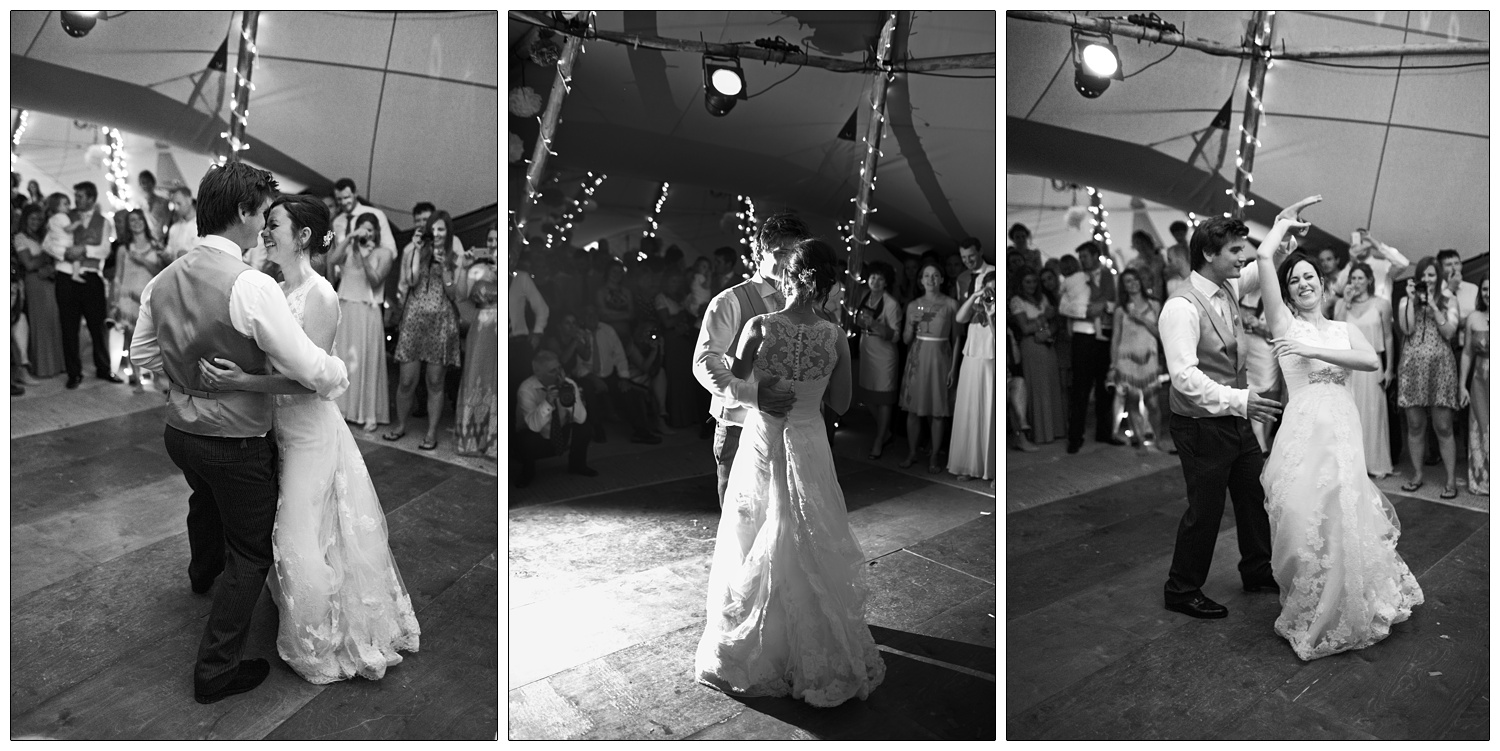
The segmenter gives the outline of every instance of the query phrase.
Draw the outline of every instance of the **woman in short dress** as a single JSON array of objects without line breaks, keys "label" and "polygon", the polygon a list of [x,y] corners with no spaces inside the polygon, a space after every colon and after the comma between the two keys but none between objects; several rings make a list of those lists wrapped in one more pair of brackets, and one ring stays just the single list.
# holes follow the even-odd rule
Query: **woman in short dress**
[{"label": "woman in short dress", "polygon": [[1466,322],[1466,341],[1461,360],[1460,403],[1472,405],[1470,411],[1468,488],[1472,495],[1488,495],[1488,419],[1489,415],[1488,394],[1489,368],[1490,361],[1488,348],[1489,318],[1488,312],[1490,283],[1487,277],[1480,282],[1480,291],[1476,301],[1476,310],[1471,313]]},{"label": "woman in short dress", "polygon": [[1156,404],[1162,367],[1158,357],[1159,343],[1158,319],[1160,315],[1160,304],[1145,295],[1145,287],[1139,273],[1133,269],[1126,269],[1119,277],[1120,300],[1114,314],[1113,332],[1108,380],[1114,383],[1123,400],[1133,428],[1130,441],[1143,450],[1153,447],[1144,435],[1153,424],[1147,412]]},{"label": "woman in short dress", "polygon": [[952,411],[948,398],[948,385],[952,376],[951,360],[954,317],[958,303],[941,291],[944,281],[943,271],[936,262],[929,261],[921,265],[918,280],[923,294],[907,304],[903,341],[909,348],[901,385],[900,406],[907,414],[907,439],[909,452],[899,466],[906,468],[915,463],[921,436],[923,418],[931,418],[931,445],[928,472],[935,475],[943,470],[938,458]]},{"label": "woman in short dress", "polygon": [[437,431],[444,404],[444,385],[447,369],[461,365],[461,349],[457,312],[455,307],[457,255],[451,232],[451,219],[447,211],[438,211],[430,219],[422,233],[415,266],[403,265],[403,273],[408,273],[402,320],[394,356],[400,364],[400,379],[397,395],[397,411],[392,428],[381,438],[394,442],[404,436],[418,378],[422,376],[424,363],[427,390],[427,429],[424,439],[418,446],[419,450],[432,451],[437,447]]},{"label": "woman in short dress", "polygon": [[[152,235],[144,212],[138,208],[128,213],[125,224],[126,231],[117,243],[122,251],[115,265],[111,318],[123,333],[124,343],[123,355],[127,361],[139,310],[140,296],[146,285],[169,262],[162,241]],[[129,381],[137,392],[145,391],[133,365]]]},{"label": "woman in short dress", "polygon": [[890,425],[898,387],[898,352],[896,344],[902,329],[902,312],[899,302],[887,291],[895,274],[891,266],[882,262],[867,263],[865,274],[868,293],[857,311],[857,324],[861,332],[857,397],[874,412],[876,419],[876,435],[868,457],[873,460],[881,457],[884,446],[894,439]]},{"label": "woman in short dress", "polygon": [[379,424],[390,422],[389,393],[383,318],[384,287],[387,277],[395,261],[394,253],[381,245],[380,225],[375,213],[366,213],[356,217],[354,230],[345,236],[328,255],[327,267],[342,267],[338,294],[340,317],[335,343],[337,356],[345,362],[349,372],[350,387],[335,400],[346,421],[361,424],[365,432],[375,432]]},{"label": "woman in short dress", "polygon": [[1439,280],[1438,263],[1430,255],[1418,262],[1414,279],[1408,280],[1406,297],[1399,303],[1398,320],[1405,342],[1399,368],[1398,404],[1406,413],[1408,450],[1413,465],[1412,478],[1401,487],[1404,492],[1414,492],[1423,486],[1425,435],[1430,415],[1446,474],[1446,483],[1439,498],[1456,499],[1456,453],[1452,414],[1459,405],[1457,368],[1450,343],[1460,323],[1457,300],[1446,292]]},{"label": "woman in short dress", "polygon": [[1374,372],[1351,371],[1349,386],[1359,413],[1367,473],[1380,480],[1393,472],[1389,434],[1389,420],[1385,387],[1396,378],[1396,364],[1393,343],[1392,314],[1390,302],[1373,294],[1374,273],[1368,264],[1357,262],[1350,266],[1344,295],[1335,305],[1334,319],[1355,326],[1383,359],[1382,367]]}]

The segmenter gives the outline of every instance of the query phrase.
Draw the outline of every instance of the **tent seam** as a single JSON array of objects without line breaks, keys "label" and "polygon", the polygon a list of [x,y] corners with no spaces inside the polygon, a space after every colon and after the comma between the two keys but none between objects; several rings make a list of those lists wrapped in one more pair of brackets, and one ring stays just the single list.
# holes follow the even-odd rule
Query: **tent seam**
[{"label": "tent seam", "polygon": [[[1397,99],[1399,94],[1399,86],[1405,55],[1398,57],[1398,64],[1396,68],[1396,76],[1393,86],[1390,107],[1382,141],[1382,147],[1371,191],[1371,200],[1366,222],[1366,228],[1372,227],[1374,211],[1378,198],[1378,191],[1381,174],[1383,170],[1383,160],[1386,152]],[[1411,11],[1407,11],[1407,17],[1403,34],[1403,45],[1408,40],[1410,31]]]},{"label": "tent seam", "polygon": [[399,12],[392,12],[392,28],[382,75],[380,92],[378,97],[371,142],[370,156],[367,166],[366,193],[367,200],[373,191],[373,165],[378,137],[378,132],[381,112],[383,105],[383,95],[389,73],[389,64],[391,57]]}]

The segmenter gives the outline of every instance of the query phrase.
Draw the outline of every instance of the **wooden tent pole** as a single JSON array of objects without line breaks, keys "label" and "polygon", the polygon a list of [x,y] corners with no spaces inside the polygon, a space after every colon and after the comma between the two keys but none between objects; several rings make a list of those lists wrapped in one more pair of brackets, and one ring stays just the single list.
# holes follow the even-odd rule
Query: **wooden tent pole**
[{"label": "wooden tent pole", "polygon": [[1251,38],[1257,54],[1251,58],[1249,78],[1242,120],[1239,153],[1232,198],[1237,202],[1232,214],[1235,219],[1243,220],[1249,199],[1254,158],[1258,141],[1257,135],[1263,108],[1265,76],[1270,62],[1269,45],[1273,37],[1274,12],[1262,11],[1253,12]]},{"label": "wooden tent pole", "polygon": [[[1006,12],[1009,18],[1062,25],[1082,30],[1189,48],[1219,56],[1250,57],[1254,53],[1241,47],[1140,26],[1126,21],[1082,16],[1067,12],[1014,10]],[[1488,42],[1467,43],[1412,44],[1317,48],[1272,52],[1272,59],[1314,59],[1405,56],[1424,55],[1489,55]]]},{"label": "wooden tent pole", "polygon": [[540,187],[548,156],[552,154],[550,145],[560,120],[560,112],[563,101],[570,89],[569,83],[572,79],[575,59],[582,47],[583,39],[568,35],[556,65],[556,74],[546,107],[541,118],[541,127],[527,171],[526,192],[518,213],[517,229],[524,241],[526,224],[531,208],[539,202]]},{"label": "wooden tent pole", "polygon": [[240,161],[240,152],[246,148],[244,138],[247,123],[248,101],[251,93],[250,84],[257,52],[255,41],[257,36],[259,11],[243,11],[242,20],[242,38],[239,46],[228,141],[229,150],[228,159],[232,161]]},{"label": "wooden tent pole", "polygon": [[[867,144],[867,150],[863,157],[859,173],[859,188],[855,200],[855,214],[851,229],[852,245],[847,272],[857,281],[862,281],[862,265],[869,216],[875,209],[870,206],[884,125],[888,87],[895,74],[889,71],[889,49],[894,34],[897,15],[896,11],[889,11],[877,44],[877,71],[872,80],[871,91],[872,108],[863,142]],[[854,295],[846,294],[846,301],[852,302]]]}]

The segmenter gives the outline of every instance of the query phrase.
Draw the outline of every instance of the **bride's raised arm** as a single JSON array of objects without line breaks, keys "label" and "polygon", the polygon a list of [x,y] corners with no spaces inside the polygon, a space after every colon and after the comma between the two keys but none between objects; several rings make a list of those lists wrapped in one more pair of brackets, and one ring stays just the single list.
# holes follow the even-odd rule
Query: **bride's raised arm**
[{"label": "bride's raised arm", "polygon": [[1280,212],[1274,225],[1257,249],[1257,267],[1260,283],[1260,290],[1268,327],[1273,337],[1281,337],[1290,325],[1293,315],[1282,298],[1276,264],[1277,251],[1289,229],[1309,227],[1311,223],[1300,221],[1300,211],[1307,206],[1320,202],[1323,198],[1319,195],[1306,198]]}]

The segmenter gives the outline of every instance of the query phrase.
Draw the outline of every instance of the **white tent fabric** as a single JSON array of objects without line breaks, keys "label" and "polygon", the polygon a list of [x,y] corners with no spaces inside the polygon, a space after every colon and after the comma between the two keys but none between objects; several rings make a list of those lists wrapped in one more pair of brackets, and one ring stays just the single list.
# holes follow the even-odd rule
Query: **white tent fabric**
[{"label": "white tent fabric", "polygon": [[[1315,242],[1342,250],[1353,230],[1362,227],[1414,258],[1455,247],[1466,259],[1489,251],[1489,75],[1488,58],[1471,56],[1336,59],[1323,65],[1289,60],[1275,63],[1266,78],[1264,100],[1267,112],[1254,162],[1250,219],[1266,225],[1280,208],[1310,194],[1323,194],[1325,202],[1306,214],[1316,225]],[[1069,29],[1065,26],[1006,18],[1007,171],[1075,182],[1201,214],[1228,211],[1231,199],[1223,191],[1232,184],[1249,67],[1238,59],[1116,37],[1126,76],[1094,100],[1074,91]],[[1480,11],[1346,12],[1280,11],[1275,15],[1274,44],[1288,49],[1489,41],[1488,16]],[[1246,33],[1249,11],[1163,11],[1160,16],[1187,35],[1235,45]],[[1198,141],[1228,98],[1234,113],[1229,131],[1212,131],[1200,154],[1194,154]]]},{"label": "white tent fabric", "polygon": [[[409,224],[409,208],[424,199],[457,216],[498,203],[498,13],[494,11],[428,12],[261,11],[246,134],[251,147],[242,157],[299,185],[326,191],[338,177],[352,177],[364,197],[386,211],[397,225]],[[192,153],[211,154],[228,124],[242,14],[226,11],[112,11],[81,39],[65,34],[56,11],[11,11],[11,106],[106,125]],[[207,71],[211,57],[228,38],[227,72]]]}]

